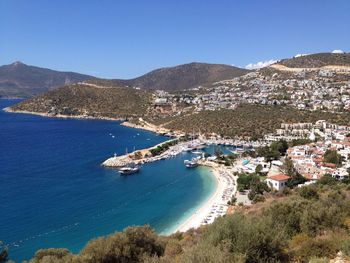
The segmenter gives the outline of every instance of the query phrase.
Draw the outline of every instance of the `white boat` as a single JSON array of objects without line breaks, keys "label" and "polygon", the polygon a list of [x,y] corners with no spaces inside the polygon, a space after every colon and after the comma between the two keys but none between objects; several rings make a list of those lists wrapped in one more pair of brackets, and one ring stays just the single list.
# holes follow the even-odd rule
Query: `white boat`
[{"label": "white boat", "polygon": [[138,173],[140,169],[138,165],[137,167],[136,165],[134,166],[130,166],[124,167],[119,169],[119,173],[122,175],[128,175],[136,173]]},{"label": "white boat", "polygon": [[194,158],[191,160],[186,160],[184,161],[184,165],[188,168],[193,168],[198,166],[198,159]]}]

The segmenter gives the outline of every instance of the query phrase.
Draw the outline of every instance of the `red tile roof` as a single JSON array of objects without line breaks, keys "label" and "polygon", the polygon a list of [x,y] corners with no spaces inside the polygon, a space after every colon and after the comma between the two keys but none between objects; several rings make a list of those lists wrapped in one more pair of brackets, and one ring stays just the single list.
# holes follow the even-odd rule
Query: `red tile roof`
[{"label": "red tile roof", "polygon": [[270,176],[266,179],[269,179],[277,181],[284,181],[289,179],[290,177],[286,175],[282,174],[278,174],[276,175]]}]

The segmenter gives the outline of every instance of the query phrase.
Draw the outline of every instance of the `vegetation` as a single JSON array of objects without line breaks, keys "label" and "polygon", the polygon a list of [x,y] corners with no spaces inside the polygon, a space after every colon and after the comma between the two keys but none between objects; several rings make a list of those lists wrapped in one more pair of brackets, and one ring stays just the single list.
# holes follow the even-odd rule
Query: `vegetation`
[{"label": "vegetation", "polygon": [[55,115],[59,114],[71,116],[84,115],[95,117],[106,117],[111,118],[126,119],[145,115],[149,106],[151,105],[151,93],[144,91],[137,90],[129,88],[114,87],[110,88],[101,88],[80,84],[65,86],[22,102],[12,107],[15,110],[21,110]]},{"label": "vegetation", "polygon": [[312,54],[289,59],[282,60],[278,63],[285,66],[293,68],[306,68],[304,67],[316,68],[329,65],[334,65],[349,66],[350,64],[350,55],[348,54],[344,54],[324,53],[320,53],[316,54]]},{"label": "vegetation", "polygon": [[213,82],[229,79],[243,75],[249,72],[249,70],[239,68],[228,65],[215,64],[199,63],[194,62],[194,63],[185,64],[177,66],[157,69],[137,78],[128,80],[112,80],[113,83],[120,86],[139,87],[148,90],[159,90],[174,91],[185,90],[198,87],[199,86],[205,86],[212,85]]},{"label": "vegetation", "polygon": [[327,163],[332,163],[336,165],[337,166],[341,166],[342,160],[342,156],[339,154],[338,154],[336,150],[327,150],[325,154],[324,153],[324,157],[323,161]]},{"label": "vegetation", "polygon": [[273,160],[278,160],[283,154],[284,156],[288,148],[288,144],[285,140],[282,140],[278,141],[272,142],[270,146],[265,146],[258,149],[257,152],[258,156],[260,156],[264,157],[267,162],[271,162]]},{"label": "vegetation", "polygon": [[292,161],[290,158],[285,158],[284,161],[282,168],[282,170],[286,175],[290,177],[290,178],[287,183],[288,188],[289,187],[293,187],[299,184],[303,184],[306,180],[303,176],[299,174],[297,170],[296,170]]},{"label": "vegetation", "polygon": [[237,183],[237,187],[238,191],[242,192],[245,190],[249,190],[248,198],[253,201],[253,203],[264,201],[265,198],[263,196],[265,192],[269,192],[270,190],[266,183],[261,180],[260,177],[255,174],[245,174],[243,173],[238,176]]},{"label": "vegetation", "polygon": [[289,144],[289,147],[292,147],[301,145],[305,145],[313,142],[309,139],[294,139],[296,140],[292,140]]},{"label": "vegetation", "polygon": [[169,147],[177,144],[178,142],[178,140],[170,140],[172,141],[168,141],[162,144],[157,146],[156,148],[152,148],[150,151],[153,156],[155,156],[159,155],[165,151],[169,149]]},{"label": "vegetation", "polygon": [[168,120],[164,127],[174,130],[181,130],[187,132],[191,132],[195,129],[209,135],[215,133],[222,136],[235,137],[248,137],[258,139],[269,133],[273,132],[280,127],[281,123],[310,122],[315,122],[321,119],[337,124],[346,125],[350,122],[350,113],[339,114],[328,112],[299,110],[291,107],[274,105],[276,106],[245,104],[239,106],[234,110],[201,111],[201,112],[173,118],[172,122]]}]

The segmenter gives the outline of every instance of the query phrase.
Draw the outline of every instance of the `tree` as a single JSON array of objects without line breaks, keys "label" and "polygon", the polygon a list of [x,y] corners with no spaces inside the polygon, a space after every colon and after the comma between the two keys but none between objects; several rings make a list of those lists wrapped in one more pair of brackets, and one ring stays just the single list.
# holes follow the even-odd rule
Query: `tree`
[{"label": "tree", "polygon": [[337,183],[337,180],[334,178],[329,174],[326,174],[320,178],[317,182],[318,184],[323,185],[333,185]]},{"label": "tree", "polygon": [[258,174],[260,174],[263,169],[263,166],[260,164],[258,164],[255,169],[255,173]]},{"label": "tree", "polygon": [[237,200],[238,199],[234,196],[232,196],[231,200],[230,200],[226,203],[229,205],[235,205],[235,204]]},{"label": "tree", "polygon": [[327,150],[325,154],[324,155],[324,162],[328,163],[332,163],[338,166],[341,166],[342,160],[342,156],[339,154],[338,154],[336,150]]},{"label": "tree", "polygon": [[[265,199],[261,198],[265,192],[269,191],[269,189],[268,185],[264,182],[261,181],[260,178],[255,175],[256,176],[252,176],[252,178],[250,182],[250,191],[248,195],[248,198],[256,202],[261,201],[265,201],[263,200]],[[261,196],[258,198],[256,197]]]},{"label": "tree", "polygon": [[262,147],[257,150],[258,156],[260,156],[264,157],[267,162],[271,162],[272,160],[276,160],[280,158],[281,153],[278,151],[276,147],[274,148],[272,148],[268,146],[263,146],[265,147]]},{"label": "tree", "polygon": [[278,140],[280,141],[273,142],[270,146],[270,147],[272,151],[277,151],[282,155],[284,155],[286,152],[289,146],[288,145],[287,141],[283,140]]},{"label": "tree", "polygon": [[287,183],[288,186],[291,187],[304,183],[306,180],[303,176],[299,174],[299,173],[294,166],[294,165],[291,159],[287,157],[286,159],[285,157],[284,163],[282,167],[282,171],[288,176],[290,177],[290,179]]},{"label": "tree", "polygon": [[252,180],[252,176],[250,175],[248,175],[244,173],[243,173],[239,175],[237,180],[238,188],[240,188],[240,187],[244,189],[245,190],[249,189],[251,180]]}]

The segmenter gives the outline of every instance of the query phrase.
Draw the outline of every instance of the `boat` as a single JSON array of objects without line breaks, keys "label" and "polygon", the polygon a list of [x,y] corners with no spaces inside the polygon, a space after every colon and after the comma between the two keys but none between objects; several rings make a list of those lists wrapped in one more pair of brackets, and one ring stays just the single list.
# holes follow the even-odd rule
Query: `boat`
[{"label": "boat", "polygon": [[203,154],[203,151],[195,150],[194,151],[193,149],[192,154],[200,155]]},{"label": "boat", "polygon": [[122,175],[128,175],[136,173],[138,173],[140,169],[140,167],[136,165],[131,165],[133,166],[129,166],[123,167],[119,169],[119,173]]},{"label": "boat", "polygon": [[198,166],[198,159],[196,158],[191,159],[193,160],[186,160],[184,161],[184,165],[188,168],[193,168]]}]

